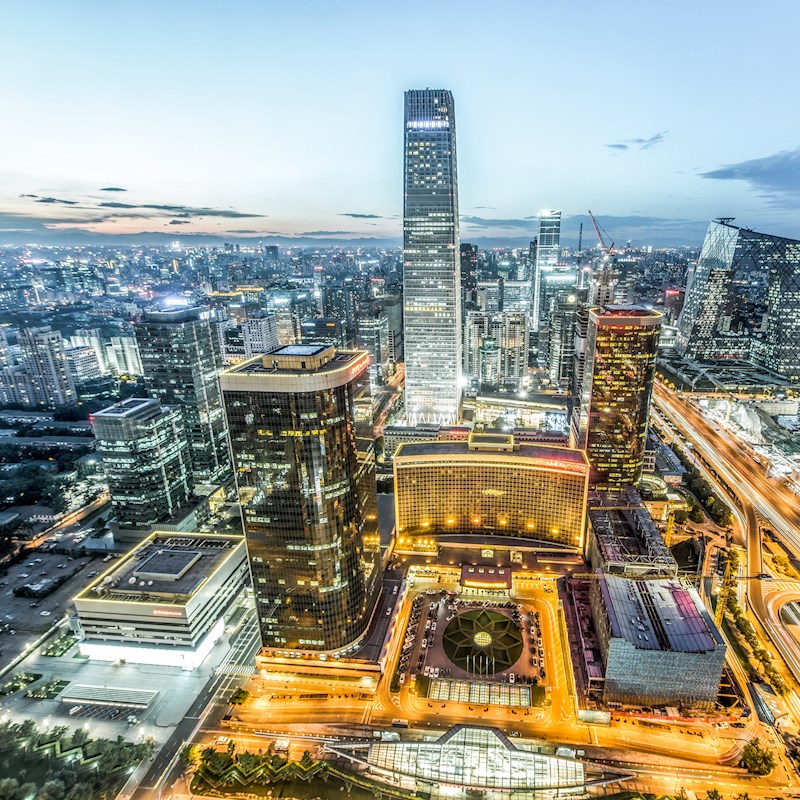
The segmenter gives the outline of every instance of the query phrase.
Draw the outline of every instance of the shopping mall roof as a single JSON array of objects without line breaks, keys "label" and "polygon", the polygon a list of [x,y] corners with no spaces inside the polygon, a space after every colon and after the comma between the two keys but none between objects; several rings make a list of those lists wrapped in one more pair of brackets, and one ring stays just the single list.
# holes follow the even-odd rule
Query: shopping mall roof
[{"label": "shopping mall roof", "polygon": [[625,639],[638,649],[659,650],[678,652],[708,652],[724,644],[695,590],[683,586],[675,580],[631,580],[620,576],[603,575],[599,582],[613,637]]},{"label": "shopping mall roof", "polygon": [[538,753],[515,746],[498,728],[457,725],[435,741],[408,741],[365,744],[335,743],[325,747],[329,752],[360,763],[367,762],[370,767],[436,784],[485,789],[532,791],[538,789],[582,789],[586,784],[584,766],[577,760]]}]

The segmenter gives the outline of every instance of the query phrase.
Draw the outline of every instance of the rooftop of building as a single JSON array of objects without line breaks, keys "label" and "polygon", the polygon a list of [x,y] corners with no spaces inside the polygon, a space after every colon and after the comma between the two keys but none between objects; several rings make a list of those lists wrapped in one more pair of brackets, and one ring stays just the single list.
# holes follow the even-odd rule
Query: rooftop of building
[{"label": "rooftop of building", "polygon": [[635,488],[629,487],[620,493],[591,492],[588,501],[588,513],[592,532],[604,570],[609,571],[654,571],[676,575],[678,566]]},{"label": "rooftop of building", "polygon": [[119,560],[107,571],[83,590],[75,599],[142,603],[179,604],[187,602],[208,578],[239,548],[244,546],[244,539],[238,536],[213,534],[156,532]]},{"label": "rooftop of building", "polygon": [[176,306],[178,307],[154,309],[145,312],[142,321],[146,323],[180,323],[198,320],[203,313],[203,309],[198,306]]},{"label": "rooftop of building", "polygon": [[676,580],[631,580],[620,576],[604,575],[599,580],[603,599],[614,638],[623,638],[638,649],[694,653],[708,652],[724,644],[695,590],[682,586]]},{"label": "rooftop of building", "polygon": [[606,304],[606,305],[594,307],[590,309],[590,313],[596,317],[602,320],[617,318],[633,318],[655,322],[660,321],[664,315],[654,309],[640,305],[628,304]]},{"label": "rooftop of building", "polygon": [[232,366],[223,373],[229,375],[295,375],[312,372],[322,374],[339,370],[352,364],[359,359],[366,356],[365,351],[351,350],[336,350],[334,346],[315,344],[295,344],[281,346],[263,355],[257,356],[240,364]]},{"label": "rooftop of building", "polygon": [[395,456],[395,462],[405,457],[432,456],[467,456],[471,454],[481,455],[504,456],[515,459],[529,459],[533,461],[546,461],[585,466],[587,462],[584,452],[580,450],[552,446],[541,444],[517,444],[512,435],[494,434],[473,434],[468,441],[438,441],[410,442],[401,444]]},{"label": "rooftop of building", "polygon": [[92,414],[92,421],[98,418],[105,419],[145,419],[151,417],[161,409],[161,405],[159,399],[149,398],[143,398],[131,397]]}]

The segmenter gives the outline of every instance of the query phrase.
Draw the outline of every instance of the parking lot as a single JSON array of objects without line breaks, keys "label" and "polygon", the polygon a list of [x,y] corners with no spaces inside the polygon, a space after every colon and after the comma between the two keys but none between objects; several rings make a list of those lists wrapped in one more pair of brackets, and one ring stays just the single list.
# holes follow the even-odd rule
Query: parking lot
[{"label": "parking lot", "polygon": [[460,599],[452,592],[429,590],[414,597],[398,665],[398,682],[401,686],[408,680],[422,677],[434,680],[475,680],[477,676],[460,668],[449,659],[441,643],[441,634],[455,617],[467,611],[486,609],[509,618],[519,632],[523,643],[518,657],[507,668],[479,676],[480,681],[514,684],[542,685],[548,682],[544,656],[540,612],[530,607],[512,601]]},{"label": "parking lot", "polygon": [[[71,607],[70,600],[87,582],[106,566],[103,562],[103,555],[74,557],[55,553],[39,548],[30,552],[25,560],[20,563],[11,565],[0,579],[0,666],[8,663],[41,634],[58,622]],[[33,593],[38,586],[43,592],[52,587],[53,583],[66,578],[64,582],[44,597],[16,596],[13,591],[29,585]]]}]

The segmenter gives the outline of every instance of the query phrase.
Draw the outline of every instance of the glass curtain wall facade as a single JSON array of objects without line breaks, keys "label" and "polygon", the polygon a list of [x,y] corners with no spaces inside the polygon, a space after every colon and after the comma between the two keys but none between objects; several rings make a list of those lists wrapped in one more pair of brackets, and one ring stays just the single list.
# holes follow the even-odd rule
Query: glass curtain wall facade
[{"label": "glass curtain wall facade", "polygon": [[717,339],[717,327],[730,296],[730,287],[735,271],[733,267],[739,239],[739,229],[723,223],[712,222],[709,226],[693,277],[687,289],[686,301],[678,325],[676,347],[683,357],[702,360],[721,357],[720,344]]},{"label": "glass curtain wall facade", "polygon": [[178,407],[183,414],[190,448],[194,484],[214,484],[227,480],[231,472],[223,411],[217,377],[224,366],[217,326],[210,312],[195,308],[147,312],[142,321],[136,323],[135,330],[146,382],[149,390],[166,404]]},{"label": "glass curtain wall facade", "polygon": [[409,424],[428,423],[453,424],[458,416],[460,397],[461,355],[461,290],[454,103],[451,91],[426,89],[408,91],[405,95],[404,244],[404,302],[405,408]]},{"label": "glass curtain wall facade", "polygon": [[146,529],[171,517],[186,505],[192,494],[190,457],[182,415],[178,409],[165,407],[157,399],[131,398],[92,415],[91,420],[108,485],[117,522],[121,528]]},{"label": "glass curtain wall facade", "polygon": [[263,646],[271,650],[338,651],[352,646],[367,629],[380,585],[380,560],[368,354],[361,352],[336,352],[333,347],[289,345],[223,372],[221,381]]},{"label": "glass curtain wall facade", "polygon": [[543,306],[542,287],[543,274],[553,271],[558,263],[560,251],[560,239],[561,211],[541,211],[539,217],[539,232],[535,249],[533,288],[532,331],[538,331],[542,323]]},{"label": "glass curtain wall facade", "polygon": [[[749,357],[755,362],[789,379],[800,380],[800,241],[761,233],[731,225],[728,219],[710,223],[693,279],[687,288],[685,304],[678,322],[677,348],[681,355],[701,361]],[[759,326],[737,334],[725,333],[721,325],[727,307],[735,303],[732,293],[733,280],[750,274],[766,283],[766,312]]]},{"label": "glass curtain wall facade", "polygon": [[580,398],[577,446],[586,451],[591,469],[590,483],[593,488],[613,490],[638,483],[642,473],[656,358],[662,317],[660,313],[638,306],[605,306],[590,309],[586,357]]}]

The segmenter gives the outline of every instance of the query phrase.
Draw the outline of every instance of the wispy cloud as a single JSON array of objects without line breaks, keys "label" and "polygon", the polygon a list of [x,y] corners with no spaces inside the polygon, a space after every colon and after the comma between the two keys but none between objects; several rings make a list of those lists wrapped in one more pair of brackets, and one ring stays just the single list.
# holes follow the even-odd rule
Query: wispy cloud
[{"label": "wispy cloud", "polygon": [[765,197],[771,205],[776,205],[793,207],[800,203],[800,147],[793,150],[782,151],[772,155],[731,164],[709,171],[700,173],[701,178],[719,180],[741,180],[748,184],[751,189],[765,193]]},{"label": "wispy cloud", "polygon": [[670,131],[661,131],[647,138],[638,137],[619,141],[614,143],[606,144],[606,147],[619,152],[626,151],[631,149],[646,150],[651,149],[662,142]]},{"label": "wispy cloud", "polygon": [[168,225],[182,225],[191,224],[189,220],[184,220],[174,219],[169,221]]},{"label": "wispy cloud", "polygon": [[45,204],[58,204],[70,206],[79,205],[79,202],[65,199],[50,197],[41,197],[36,195],[28,194],[21,196],[29,198],[35,198],[35,202]]},{"label": "wispy cloud", "polygon": [[241,212],[231,209],[219,209],[178,205],[141,203],[143,204],[127,203],[115,201],[105,201],[98,204],[99,208],[134,210],[142,209],[167,212],[187,217],[214,217],[237,218],[259,218],[264,215]]},{"label": "wispy cloud", "polygon": [[352,235],[358,236],[358,232],[348,231],[324,230],[319,230],[315,231],[304,231],[296,234],[296,236],[329,236]]},{"label": "wispy cloud", "polygon": [[460,218],[463,223],[477,227],[494,228],[519,228],[530,229],[532,225],[530,220],[536,218],[488,218],[471,215],[462,215]]},{"label": "wispy cloud", "polygon": [[125,192],[128,190],[123,188],[117,187],[104,187],[99,190],[99,191],[108,192]]},{"label": "wispy cloud", "polygon": [[356,219],[382,219],[386,218],[381,215],[369,213],[346,212],[338,214],[341,216],[348,217]]}]

